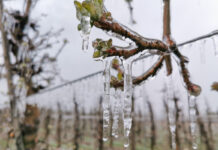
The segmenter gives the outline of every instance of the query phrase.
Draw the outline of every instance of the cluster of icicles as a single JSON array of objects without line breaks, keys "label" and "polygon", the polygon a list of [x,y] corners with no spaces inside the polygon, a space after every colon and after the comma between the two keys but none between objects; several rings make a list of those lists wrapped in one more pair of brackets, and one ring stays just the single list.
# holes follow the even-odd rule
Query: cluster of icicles
[{"label": "cluster of icicles", "polygon": [[132,120],[132,95],[133,91],[132,78],[132,62],[130,61],[125,61],[123,62],[124,68],[124,97],[122,98],[120,93],[121,91],[122,90],[118,89],[114,92],[114,95],[110,94],[112,93],[110,86],[111,74],[110,70],[111,66],[111,58],[109,58],[104,60],[104,90],[103,111],[103,135],[104,133],[103,140],[107,142],[109,135],[110,117],[111,101],[113,95],[113,101],[114,99],[113,108],[113,118],[112,133],[112,137],[113,135],[116,139],[119,135],[118,131],[119,125],[119,116],[121,112],[123,118],[124,132],[124,146],[126,149],[129,145],[129,136],[131,128]]},{"label": "cluster of icicles", "polygon": [[[171,135],[171,144],[172,150],[176,150],[177,149],[176,144],[176,119],[174,113],[175,115],[175,107],[173,99],[174,98],[173,94],[172,90],[173,92],[172,76],[168,76],[170,77],[166,77],[167,87],[167,93],[165,99],[167,99],[168,109],[169,107],[168,115]],[[195,105],[196,107],[196,101],[197,97],[192,95],[188,94],[188,98],[189,116],[189,122],[191,134],[192,148],[192,150],[196,150],[198,149],[197,138],[197,132],[196,125],[197,127],[196,118],[197,120]]]}]

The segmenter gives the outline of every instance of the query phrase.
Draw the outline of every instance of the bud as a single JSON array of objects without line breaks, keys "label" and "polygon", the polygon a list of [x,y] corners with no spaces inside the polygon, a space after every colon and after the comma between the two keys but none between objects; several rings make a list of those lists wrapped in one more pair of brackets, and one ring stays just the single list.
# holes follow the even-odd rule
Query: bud
[{"label": "bud", "polygon": [[200,86],[195,84],[192,84],[190,88],[188,90],[190,95],[197,97],[198,96],[201,94],[201,90],[202,91]]},{"label": "bud", "polygon": [[211,89],[218,92],[218,82],[214,82],[211,87]]}]

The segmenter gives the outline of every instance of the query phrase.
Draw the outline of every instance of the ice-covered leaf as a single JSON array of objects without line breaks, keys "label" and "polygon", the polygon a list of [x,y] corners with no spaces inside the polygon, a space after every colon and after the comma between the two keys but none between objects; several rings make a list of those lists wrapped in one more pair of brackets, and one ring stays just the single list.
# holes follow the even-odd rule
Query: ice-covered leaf
[{"label": "ice-covered leaf", "polygon": [[119,60],[116,58],[115,57],[112,61],[112,66],[119,66]]},{"label": "ice-covered leaf", "polygon": [[89,16],[89,12],[84,8],[80,2],[76,1],[74,1],[74,4],[76,8],[77,14],[76,15],[78,20],[81,21],[83,15],[84,16]]},{"label": "ice-covered leaf", "polygon": [[84,16],[90,16],[92,22],[93,21],[98,20],[103,14],[104,10],[103,12],[104,8],[103,5],[103,1],[101,0],[86,0],[81,3],[77,1],[74,1],[74,4],[77,10],[77,16],[78,20],[81,20],[81,17]]},{"label": "ice-covered leaf", "polygon": [[95,39],[97,40],[93,41],[93,48],[97,49],[95,50],[105,51],[111,48],[112,46],[112,39],[107,40],[109,41],[104,41],[101,39]]},{"label": "ice-covered leaf", "polygon": [[111,76],[111,82],[117,81],[117,78],[115,76]]},{"label": "ice-covered leaf", "polygon": [[101,57],[101,52],[98,50],[94,52],[93,57],[93,58],[97,58]]},{"label": "ice-covered leaf", "polygon": [[95,58],[101,57],[105,55],[106,57],[106,53],[104,53],[106,50],[111,49],[112,45],[112,39],[107,40],[109,41],[104,41],[101,39],[95,39],[97,40],[93,41],[92,45],[95,50],[94,54],[93,55],[94,59]]}]

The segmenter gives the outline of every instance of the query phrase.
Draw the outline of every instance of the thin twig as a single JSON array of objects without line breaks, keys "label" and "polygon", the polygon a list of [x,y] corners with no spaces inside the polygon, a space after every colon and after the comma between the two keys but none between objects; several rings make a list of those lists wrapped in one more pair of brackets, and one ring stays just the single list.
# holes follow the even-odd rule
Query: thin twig
[{"label": "thin twig", "polygon": [[179,47],[189,44],[196,42],[200,40],[201,40],[212,37],[213,36],[218,35],[218,30],[215,30],[205,35],[200,36],[187,41],[181,43],[177,45]]}]

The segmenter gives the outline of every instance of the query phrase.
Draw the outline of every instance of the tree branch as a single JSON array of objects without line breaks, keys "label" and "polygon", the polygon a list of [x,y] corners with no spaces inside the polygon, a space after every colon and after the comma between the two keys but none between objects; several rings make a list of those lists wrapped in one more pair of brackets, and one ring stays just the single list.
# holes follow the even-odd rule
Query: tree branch
[{"label": "tree branch", "polygon": [[[167,43],[167,44],[171,46],[173,44],[171,38],[171,29],[170,22],[171,24],[170,19],[170,0],[163,0],[164,6],[163,24],[163,41]],[[168,75],[172,74],[172,69],[173,71],[171,59],[170,53],[169,55],[165,55],[164,57],[166,65],[167,72],[167,76]]]},{"label": "tree branch", "polygon": [[106,31],[111,31],[122,36],[126,38],[128,38],[134,42],[135,42],[138,47],[138,52],[140,52],[146,49],[153,50],[151,49],[156,49],[161,51],[164,52],[168,52],[169,47],[166,44],[159,40],[153,39],[144,38],[144,37],[138,34],[124,26],[118,23],[113,21],[113,20],[110,21],[103,16],[98,20],[93,22],[94,26],[98,28],[102,29]]},{"label": "tree branch", "polygon": [[[134,85],[138,85],[149,78],[150,77],[155,76],[161,67],[162,67],[164,58],[162,55],[157,61],[148,71],[141,75],[133,79],[133,83]],[[124,83],[124,81],[112,80],[111,82],[111,86],[115,88],[119,88],[123,87]]]},{"label": "tree branch", "polygon": [[195,38],[181,43],[177,45],[179,47],[189,44],[196,42],[200,40],[201,40],[212,37],[213,36],[218,35],[218,30],[214,30],[216,31],[212,31],[212,32],[205,35],[200,36]]}]

